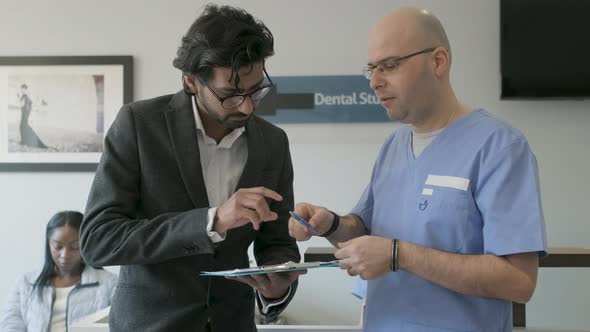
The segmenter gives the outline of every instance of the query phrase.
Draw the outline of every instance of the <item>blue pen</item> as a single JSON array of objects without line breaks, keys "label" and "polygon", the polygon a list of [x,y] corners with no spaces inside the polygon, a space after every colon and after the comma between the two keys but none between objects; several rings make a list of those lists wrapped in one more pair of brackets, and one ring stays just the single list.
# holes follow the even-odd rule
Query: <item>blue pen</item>
[{"label": "blue pen", "polygon": [[292,211],[289,212],[292,217],[304,226],[310,231],[315,234],[319,234],[317,230],[312,226],[303,218],[294,212]]}]

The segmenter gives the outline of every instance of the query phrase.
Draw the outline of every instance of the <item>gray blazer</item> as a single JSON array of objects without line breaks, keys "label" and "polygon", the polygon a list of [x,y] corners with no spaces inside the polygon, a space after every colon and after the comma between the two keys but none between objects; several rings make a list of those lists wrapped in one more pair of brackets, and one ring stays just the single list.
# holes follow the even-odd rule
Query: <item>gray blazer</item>
[{"label": "gray blazer", "polygon": [[[38,296],[37,289],[33,290],[33,285],[41,270],[21,275],[12,289],[7,302],[0,316],[0,332],[24,332],[28,331],[43,332],[48,331],[51,323],[53,304],[55,297],[55,288],[51,286],[43,287],[42,297]],[[66,312],[66,326],[71,325],[75,321],[107,307],[111,304],[111,299],[117,280],[117,276],[105,270],[95,269],[87,265],[82,273],[80,283],[74,287],[68,296]]]},{"label": "gray blazer", "polygon": [[[195,120],[190,97],[182,91],[178,93],[127,105],[119,112],[105,139],[105,148],[91,190],[81,231],[81,250],[85,261],[94,266],[121,265],[119,280],[110,313],[110,331],[203,331],[208,322],[213,331],[255,331],[254,316],[254,294],[252,288],[244,284],[218,277],[199,277],[199,272],[249,267],[247,248],[254,241],[254,254],[258,264],[271,264],[301,260],[295,240],[288,235],[288,211],[293,209],[293,172],[287,137],[283,130],[255,116],[246,125],[248,159],[236,189],[261,186],[277,191],[285,199],[281,202],[272,201],[269,207],[279,215],[279,220],[264,223],[258,232],[248,225],[228,231],[226,240],[215,245],[211,242],[206,233],[207,215],[209,204],[201,167]],[[292,287],[291,298],[295,294],[296,282]],[[273,311],[277,315],[284,306]]]}]

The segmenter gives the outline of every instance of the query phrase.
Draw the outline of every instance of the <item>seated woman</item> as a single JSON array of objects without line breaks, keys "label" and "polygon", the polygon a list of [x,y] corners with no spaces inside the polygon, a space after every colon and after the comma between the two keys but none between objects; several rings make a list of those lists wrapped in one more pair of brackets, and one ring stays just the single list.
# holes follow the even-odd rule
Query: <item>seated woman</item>
[{"label": "seated woman", "polygon": [[62,211],[53,216],[46,227],[45,246],[45,262],[41,271],[25,274],[19,278],[17,283],[12,290],[5,308],[0,316],[0,331],[5,332],[45,331],[58,332],[67,331],[66,326],[70,326],[72,322],[109,306],[118,279],[115,275],[102,269],[96,269],[85,264],[81,257],[79,245],[79,229],[83,217],[81,213],[72,211]]}]

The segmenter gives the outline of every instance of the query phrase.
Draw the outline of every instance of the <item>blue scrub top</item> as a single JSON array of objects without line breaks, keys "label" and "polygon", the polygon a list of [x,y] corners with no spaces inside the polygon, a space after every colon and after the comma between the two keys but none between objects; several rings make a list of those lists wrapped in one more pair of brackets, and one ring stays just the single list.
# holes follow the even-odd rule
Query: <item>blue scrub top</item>
[{"label": "blue scrub top", "polygon": [[[442,251],[465,254],[490,254],[499,256],[527,252],[539,252],[542,256],[546,255],[546,240],[536,160],[523,134],[505,122],[482,110],[474,110],[453,122],[415,159],[411,145],[411,126],[406,126],[396,131],[385,142],[375,163],[370,182],[352,213],[360,216],[371,235],[398,239]],[[368,283],[364,325],[365,332],[388,331],[512,331],[512,307],[510,301],[469,296],[449,290],[406,271],[391,272]]]}]

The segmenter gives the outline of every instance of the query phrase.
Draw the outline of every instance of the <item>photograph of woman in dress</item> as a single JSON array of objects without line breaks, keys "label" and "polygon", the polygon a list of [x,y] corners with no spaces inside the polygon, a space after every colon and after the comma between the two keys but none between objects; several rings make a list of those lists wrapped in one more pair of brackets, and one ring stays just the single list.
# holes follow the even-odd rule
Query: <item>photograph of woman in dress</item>
[{"label": "photograph of woman in dress", "polygon": [[19,130],[20,132],[20,144],[26,146],[46,149],[48,148],[42,141],[35,132],[29,123],[29,119],[32,109],[32,100],[29,95],[28,90],[27,84],[22,84],[18,98],[20,102],[20,106],[21,114]]}]

